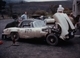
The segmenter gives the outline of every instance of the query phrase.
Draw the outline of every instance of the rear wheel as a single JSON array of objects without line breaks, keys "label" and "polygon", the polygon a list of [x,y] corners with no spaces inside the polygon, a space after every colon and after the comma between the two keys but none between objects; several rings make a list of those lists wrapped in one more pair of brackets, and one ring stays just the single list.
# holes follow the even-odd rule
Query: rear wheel
[{"label": "rear wheel", "polygon": [[58,37],[54,34],[49,34],[46,38],[46,42],[50,45],[57,45],[59,40],[58,41]]}]

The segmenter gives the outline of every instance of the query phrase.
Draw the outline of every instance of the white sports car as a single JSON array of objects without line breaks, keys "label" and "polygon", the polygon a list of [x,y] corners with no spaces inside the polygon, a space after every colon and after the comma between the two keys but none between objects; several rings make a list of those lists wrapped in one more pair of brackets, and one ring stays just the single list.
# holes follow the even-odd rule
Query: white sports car
[{"label": "white sports car", "polygon": [[[40,20],[36,19],[38,20],[33,19],[29,19],[22,21],[19,25],[19,27],[12,27],[4,29],[2,34],[2,38],[6,38],[11,37],[12,41],[14,39],[18,40],[20,38],[28,39],[32,38],[36,38],[45,37],[46,42],[51,45],[57,45],[59,41],[59,39],[60,39],[64,40],[69,39],[74,37],[74,29],[75,29],[72,23],[67,15],[63,13],[55,13],[57,14],[53,14],[55,15],[53,16],[55,20],[52,19],[48,20],[46,18],[46,23],[45,22],[44,20]],[[47,22],[48,23],[50,24],[48,25],[46,25]],[[53,22],[54,24],[52,27]],[[50,25],[51,22],[51,27]]]},{"label": "white sports car", "polygon": [[[58,44],[58,40],[57,39],[59,38],[54,34],[53,33],[57,33],[54,31],[53,33],[51,33],[51,29],[52,27],[47,26],[44,20],[39,20],[37,19],[37,20],[36,19],[28,19],[21,22],[18,27],[9,27],[9,28],[6,28],[3,30],[3,33],[2,33],[2,39],[6,39],[9,38],[13,40],[15,39],[15,40],[18,40],[18,39],[32,39],[32,38],[41,38],[41,37],[45,37],[46,42],[51,45],[57,45]],[[49,37],[49,36],[52,36],[52,37]],[[53,28],[54,29],[54,28]],[[50,35],[49,34],[50,34]],[[48,36],[48,37],[47,36]],[[49,39],[50,38],[50,39]],[[49,39],[49,40],[48,40]]]},{"label": "white sports car", "polygon": [[44,29],[48,28],[45,23],[45,22],[41,20],[29,19],[27,20],[22,21],[19,25],[19,27],[12,27],[4,29],[2,34],[2,38],[6,38],[11,37],[11,39],[15,38],[17,41],[19,38],[23,38],[25,39],[29,38],[27,39],[32,38],[38,38],[46,36],[48,33],[49,32],[45,32]]}]

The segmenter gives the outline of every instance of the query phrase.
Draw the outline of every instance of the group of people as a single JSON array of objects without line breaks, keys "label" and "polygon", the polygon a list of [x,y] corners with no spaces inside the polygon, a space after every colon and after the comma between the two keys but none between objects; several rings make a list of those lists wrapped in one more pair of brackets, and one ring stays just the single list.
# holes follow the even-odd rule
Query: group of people
[{"label": "group of people", "polygon": [[[20,21],[24,20],[28,19],[28,17],[27,12],[23,12],[25,13],[20,16],[20,20],[18,18],[16,15],[13,15],[14,22],[15,21],[19,21],[22,20]],[[79,17],[74,18],[72,13],[68,14],[68,16],[73,24],[74,25],[77,23],[74,23],[79,21],[76,19],[79,19]],[[57,8],[57,13],[64,13],[64,7],[63,9],[62,5],[58,5],[60,6]],[[44,17],[42,16],[40,16],[40,19],[44,19]],[[76,20],[77,20],[77,21],[76,22]]]},{"label": "group of people", "polygon": [[[28,17],[27,12],[23,12],[25,13],[21,15],[20,19],[21,21],[24,20],[28,19]],[[68,16],[73,24],[74,26],[75,24],[75,22],[76,18],[75,20],[72,13],[71,13],[69,14],[68,15]],[[64,11],[64,7],[63,9],[62,5],[59,5],[58,9],[57,7],[57,13],[63,13]],[[43,19],[43,16],[41,16],[39,17]]]},{"label": "group of people", "polygon": [[[63,9],[62,5],[59,5],[58,9],[57,7],[57,13],[63,13],[64,11],[64,7]],[[20,19],[22,20],[26,20],[28,18],[27,13],[28,12],[24,12],[24,14],[22,14]],[[68,15],[73,24],[76,24],[74,22],[74,18],[72,13],[68,14]],[[42,18],[42,17],[43,16],[39,17]]]}]

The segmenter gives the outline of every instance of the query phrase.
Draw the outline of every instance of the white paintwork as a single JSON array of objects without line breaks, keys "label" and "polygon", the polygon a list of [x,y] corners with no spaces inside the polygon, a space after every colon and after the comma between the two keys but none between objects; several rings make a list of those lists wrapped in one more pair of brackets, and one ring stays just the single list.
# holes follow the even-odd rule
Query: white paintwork
[{"label": "white paintwork", "polygon": [[65,18],[68,22],[69,26],[70,24],[71,29],[75,29],[74,25],[73,24],[67,14],[63,14]]},{"label": "white paintwork", "polygon": [[70,24],[71,29],[75,29],[72,23],[67,15],[63,13],[55,13],[53,16],[56,21],[56,23],[60,25],[62,29],[62,31],[60,37],[60,38],[64,39],[65,38],[65,34],[66,36],[69,32],[68,33],[69,27]]},{"label": "white paintwork", "polygon": [[45,32],[41,30],[47,27],[34,28],[24,28],[12,27],[13,28],[8,28],[3,30],[3,34],[8,35],[10,35],[11,32],[18,32],[20,38],[26,38],[24,39],[31,38],[39,38],[47,35],[48,32]]},{"label": "white paintwork", "polygon": [[46,17],[45,22],[48,23],[54,23],[55,21],[55,19],[51,18],[47,19]]}]

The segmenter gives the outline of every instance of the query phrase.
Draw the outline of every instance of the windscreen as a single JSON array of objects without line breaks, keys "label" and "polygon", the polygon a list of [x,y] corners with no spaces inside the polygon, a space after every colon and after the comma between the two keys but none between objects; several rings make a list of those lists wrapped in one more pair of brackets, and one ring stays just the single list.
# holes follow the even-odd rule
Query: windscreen
[{"label": "windscreen", "polygon": [[44,21],[38,20],[33,23],[34,27],[42,27],[46,26],[46,23]]}]

